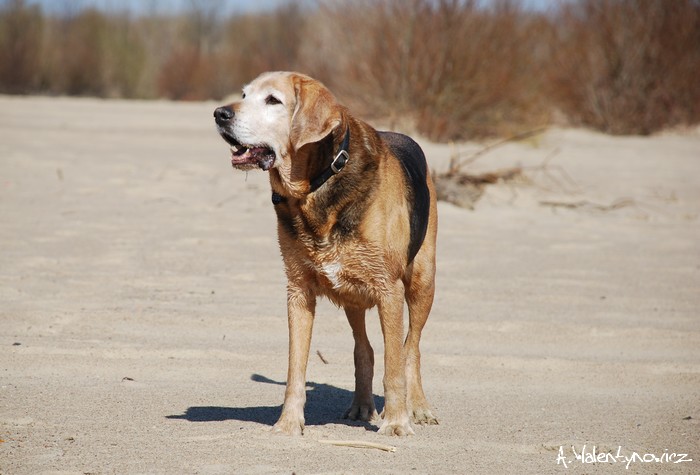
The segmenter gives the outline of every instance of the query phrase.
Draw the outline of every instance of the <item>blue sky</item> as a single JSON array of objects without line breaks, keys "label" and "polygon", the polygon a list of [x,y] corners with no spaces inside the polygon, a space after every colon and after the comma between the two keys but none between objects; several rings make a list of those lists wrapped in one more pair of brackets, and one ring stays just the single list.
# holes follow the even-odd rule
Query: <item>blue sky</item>
[{"label": "blue sky", "polygon": [[[182,11],[188,8],[191,4],[191,0],[28,0],[28,2],[42,5],[48,11],[76,11],[87,6],[97,6],[102,9],[110,11],[121,11],[128,10],[134,12],[143,12],[156,11],[162,13]],[[224,5],[224,13],[240,13],[269,10],[286,3],[290,0],[196,0],[205,5],[209,3],[213,5],[219,4]],[[555,4],[558,0],[522,0],[527,7],[543,10]],[[314,0],[301,0],[301,3],[312,3]],[[487,5],[492,0],[480,0]]]},{"label": "blue sky", "polygon": [[[28,0],[29,3],[40,4],[48,11],[75,11],[87,6],[96,6],[101,9],[109,11],[121,11],[128,10],[134,12],[142,12],[157,11],[162,13],[182,11],[188,8],[193,3],[189,0]],[[289,0],[198,0],[202,5],[212,4],[210,5],[222,4],[226,13],[259,11],[272,9],[281,4],[285,4]]]}]

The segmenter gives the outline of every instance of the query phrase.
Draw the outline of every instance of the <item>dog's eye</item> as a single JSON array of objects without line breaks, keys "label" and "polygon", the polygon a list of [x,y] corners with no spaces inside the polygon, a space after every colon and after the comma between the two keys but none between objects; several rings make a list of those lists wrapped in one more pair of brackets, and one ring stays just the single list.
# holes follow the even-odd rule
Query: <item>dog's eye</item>
[{"label": "dog's eye", "polygon": [[273,105],[282,104],[282,102],[274,96],[273,95],[269,95],[266,99],[265,101],[267,105]]},{"label": "dog's eye", "polygon": [[246,98],[246,95],[244,91],[241,96],[243,100],[244,99]]}]

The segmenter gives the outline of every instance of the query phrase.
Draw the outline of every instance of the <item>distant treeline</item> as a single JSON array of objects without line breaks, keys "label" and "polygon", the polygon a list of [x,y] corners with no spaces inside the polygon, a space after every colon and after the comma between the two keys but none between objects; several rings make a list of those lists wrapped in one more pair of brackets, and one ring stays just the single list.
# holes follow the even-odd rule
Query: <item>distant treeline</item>
[{"label": "distant treeline", "polygon": [[299,70],[324,81],[344,102],[366,117],[386,119],[409,126],[437,141],[504,134],[558,120],[615,134],[647,134],[667,127],[700,123],[700,0],[579,0],[558,3],[554,10],[543,12],[525,9],[518,0],[496,0],[487,6],[474,0],[384,0],[320,1],[318,6],[290,3],[269,12],[242,15],[222,14],[225,0],[190,0],[190,9],[181,14],[106,12],[90,8],[49,13],[22,0],[0,0],[0,92],[14,94],[60,94],[131,98],[167,98],[179,100],[222,99],[265,70]]}]

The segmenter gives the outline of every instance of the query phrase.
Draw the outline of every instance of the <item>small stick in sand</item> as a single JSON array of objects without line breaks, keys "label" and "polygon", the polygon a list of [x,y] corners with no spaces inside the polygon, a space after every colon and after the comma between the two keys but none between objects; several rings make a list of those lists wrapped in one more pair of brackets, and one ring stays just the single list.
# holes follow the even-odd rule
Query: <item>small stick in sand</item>
[{"label": "small stick in sand", "polygon": [[316,352],[318,356],[325,365],[329,364],[329,363],[324,357],[320,351],[321,350],[317,350],[317,352]]},{"label": "small stick in sand", "polygon": [[361,441],[343,440],[319,440],[320,443],[328,444],[338,446],[343,446],[357,448],[368,448],[381,450],[389,452],[396,452],[396,447],[377,443]]}]

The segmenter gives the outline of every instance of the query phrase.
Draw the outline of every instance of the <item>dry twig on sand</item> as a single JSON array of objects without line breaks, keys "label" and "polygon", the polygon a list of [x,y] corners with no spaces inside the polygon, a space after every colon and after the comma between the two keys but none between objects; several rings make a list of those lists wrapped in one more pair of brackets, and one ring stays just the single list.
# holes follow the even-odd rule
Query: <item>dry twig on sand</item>
[{"label": "dry twig on sand", "polygon": [[538,134],[544,131],[547,127],[540,127],[505,138],[486,146],[475,152],[470,154],[463,158],[457,153],[452,154],[448,171],[441,174],[433,173],[438,200],[447,201],[464,208],[473,209],[475,204],[483,194],[486,186],[499,183],[531,185],[544,190],[562,192],[568,194],[576,194],[580,192],[579,188],[575,181],[560,167],[550,164],[551,160],[561,151],[558,147],[552,150],[539,165],[526,167],[516,166],[479,174],[470,174],[462,171],[463,167],[472,163],[490,151],[509,142],[524,139]]},{"label": "dry twig on sand", "polygon": [[540,205],[545,206],[549,206],[553,208],[582,209],[587,209],[597,211],[606,212],[637,205],[635,200],[627,198],[619,199],[608,205],[603,205],[586,200],[574,202],[544,201],[540,201]]},{"label": "dry twig on sand", "polygon": [[[539,127],[499,140],[480,149],[464,157],[457,153],[452,154],[448,171],[442,174],[434,174],[435,183],[438,200],[447,201],[464,208],[473,209],[475,204],[484,192],[484,188],[488,185],[504,182],[512,182],[521,179],[527,180],[524,174],[524,168],[519,166],[511,167],[476,175],[463,172],[462,169],[487,153],[498,147],[510,142],[524,139],[538,134],[544,131],[547,127]],[[545,170],[553,154],[550,155],[543,164],[532,170]]]},{"label": "dry twig on sand", "polygon": [[462,159],[458,153],[455,153],[451,156],[449,169],[447,175],[457,174],[465,166],[477,160],[481,156],[500,146],[513,141],[523,140],[543,132],[547,129],[546,125],[538,128],[533,129],[501,139],[480,149]]},{"label": "dry twig on sand", "polygon": [[391,446],[383,444],[362,441],[344,440],[319,440],[320,444],[321,443],[338,446],[343,446],[357,448],[368,448],[381,450],[390,452],[394,452],[397,450],[395,446]]}]

